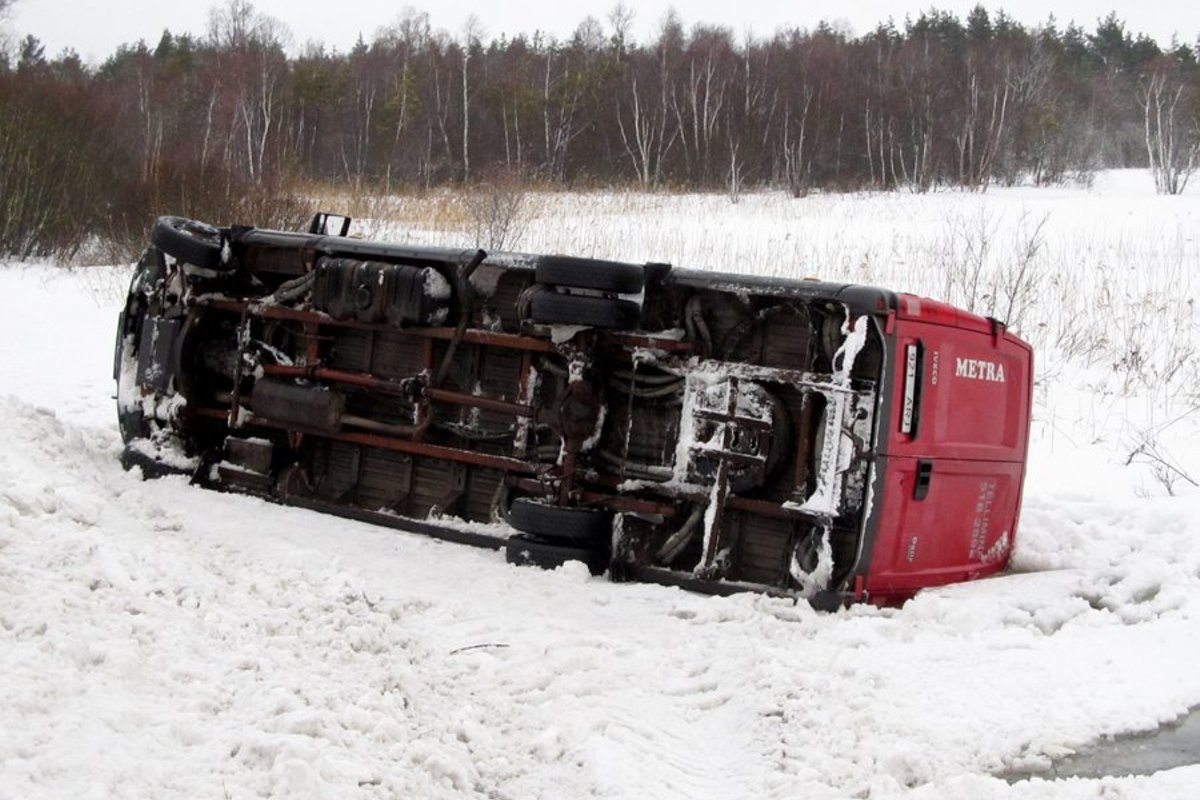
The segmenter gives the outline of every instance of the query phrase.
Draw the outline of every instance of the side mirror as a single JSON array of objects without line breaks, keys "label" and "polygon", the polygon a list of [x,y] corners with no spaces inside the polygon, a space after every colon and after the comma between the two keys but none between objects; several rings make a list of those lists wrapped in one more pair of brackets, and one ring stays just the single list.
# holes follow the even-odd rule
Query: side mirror
[{"label": "side mirror", "polygon": [[352,217],[324,212],[319,212],[314,215],[309,227],[309,233],[317,235],[326,235],[344,237],[348,234]]}]

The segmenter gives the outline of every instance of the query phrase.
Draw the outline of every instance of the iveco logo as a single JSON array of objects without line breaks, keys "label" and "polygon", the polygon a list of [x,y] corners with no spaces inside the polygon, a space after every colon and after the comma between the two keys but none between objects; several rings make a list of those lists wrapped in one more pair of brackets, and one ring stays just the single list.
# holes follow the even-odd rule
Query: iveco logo
[{"label": "iveco logo", "polygon": [[956,358],[955,377],[994,382],[1006,382],[1003,364],[978,359]]}]

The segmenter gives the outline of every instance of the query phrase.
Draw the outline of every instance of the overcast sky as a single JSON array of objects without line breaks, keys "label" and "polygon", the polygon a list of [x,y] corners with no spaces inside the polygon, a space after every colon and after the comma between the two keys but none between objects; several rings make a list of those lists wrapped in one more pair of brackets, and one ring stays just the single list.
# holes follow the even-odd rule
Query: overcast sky
[{"label": "overcast sky", "polygon": [[[541,30],[561,38],[570,34],[584,17],[592,15],[604,23],[616,0],[531,0],[516,2],[497,0],[438,0],[407,3],[403,0],[257,0],[254,7],[286,24],[297,46],[314,39],[343,51],[349,48],[361,33],[368,41],[380,27],[395,21],[406,4],[429,12],[434,26],[458,35],[470,13],[478,16],[487,37]],[[16,0],[7,23],[11,35],[33,34],[43,41],[50,56],[71,47],[92,63],[102,60],[120,44],[144,39],[153,47],[165,27],[174,32],[205,33],[211,1],[205,0]],[[699,22],[718,24],[764,36],[783,26],[811,27],[824,18],[849,28],[855,34],[864,33],[889,16],[899,21],[932,5],[964,16],[977,0],[842,0],[835,2],[793,0],[625,0],[635,10],[634,35],[642,41],[652,35],[667,8],[673,5],[687,27]],[[1101,3],[1084,0],[1009,0],[999,4],[985,3],[991,10],[1001,7],[1024,24],[1042,23],[1052,12],[1061,25],[1073,20],[1090,30],[1100,18],[1115,10],[1133,33],[1145,32],[1166,45],[1174,34],[1183,42],[1194,44],[1200,34],[1200,3],[1195,0],[1110,0]]]}]

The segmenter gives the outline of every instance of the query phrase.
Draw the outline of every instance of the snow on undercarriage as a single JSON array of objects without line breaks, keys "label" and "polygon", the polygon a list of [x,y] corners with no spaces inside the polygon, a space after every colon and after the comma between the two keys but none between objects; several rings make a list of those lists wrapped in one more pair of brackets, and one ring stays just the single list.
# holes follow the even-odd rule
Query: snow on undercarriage
[{"label": "snow on undercarriage", "polygon": [[[202,485],[245,492],[467,543],[505,549],[510,562],[553,566],[576,559],[617,579],[649,580],[717,592],[752,589],[798,595],[826,605],[869,597],[868,569],[884,528],[878,496],[889,478],[881,456],[897,418],[912,439],[919,392],[912,373],[894,369],[898,297],[889,291],[813,281],[789,282],[559,256],[532,256],[396,246],[323,234],[320,214],[307,234],[210,226],[180,218],[160,217],[134,278],[119,326],[114,368],[126,464],[153,474],[185,471]],[[1011,510],[997,512],[996,530],[975,531],[994,550],[1004,526],[1000,558],[992,551],[985,572],[1004,566],[1019,498],[1019,473]],[[942,570],[932,584],[973,576]],[[883,585],[874,600],[899,599],[909,586],[891,596]]]}]

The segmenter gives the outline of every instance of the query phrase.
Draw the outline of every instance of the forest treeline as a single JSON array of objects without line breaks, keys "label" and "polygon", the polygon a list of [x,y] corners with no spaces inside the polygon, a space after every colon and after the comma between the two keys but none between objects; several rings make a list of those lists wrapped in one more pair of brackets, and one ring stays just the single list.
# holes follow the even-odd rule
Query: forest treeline
[{"label": "forest treeline", "polygon": [[455,35],[432,29],[427,14],[412,11],[345,53],[311,45],[289,56],[286,29],[245,0],[230,0],[214,10],[206,36],[164,33],[156,44],[127,44],[95,68],[70,51],[50,58],[36,39],[26,36],[0,64],[0,253],[24,257],[72,252],[92,238],[139,240],[153,215],[170,211],[225,222],[292,223],[303,216],[302,187],[331,183],[365,193],[472,183],[497,177],[552,187],[628,186],[737,192],[750,187],[777,187],[799,196],[813,190],[924,190],[945,185],[980,191],[995,183],[1084,181],[1099,167],[1152,166],[1161,192],[1179,191],[1195,165],[1200,134],[1200,73],[1195,46],[1135,36],[1112,14],[1090,30],[1049,20],[1032,28],[978,5],[965,19],[933,9],[854,37],[826,24],[755,39],[703,23],[688,27],[669,13],[650,42],[630,40],[631,11],[618,4],[603,22],[588,17],[566,41],[535,35],[484,40],[470,23]]}]

